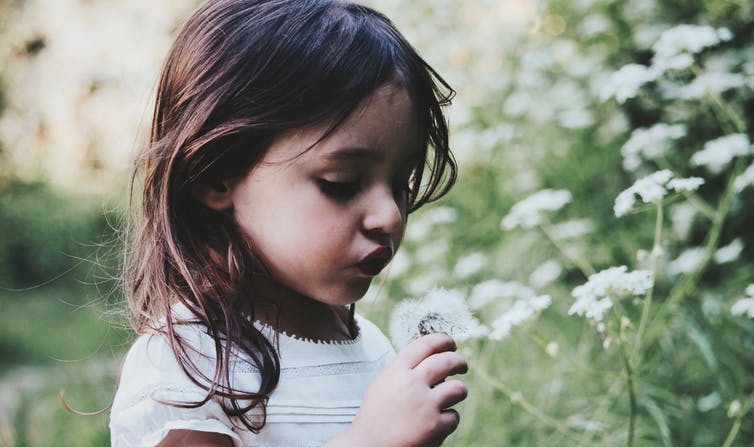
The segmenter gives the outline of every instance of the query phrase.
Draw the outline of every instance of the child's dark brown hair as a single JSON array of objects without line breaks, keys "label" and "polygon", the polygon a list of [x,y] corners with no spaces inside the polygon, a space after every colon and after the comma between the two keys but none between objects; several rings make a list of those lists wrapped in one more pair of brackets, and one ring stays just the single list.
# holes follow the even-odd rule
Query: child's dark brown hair
[{"label": "child's dark brown hair", "polygon": [[[411,177],[409,200],[410,211],[445,194],[456,180],[456,166],[448,146],[448,129],[441,107],[450,103],[455,91],[419,56],[385,16],[365,6],[337,0],[211,0],[202,4],[185,23],[169,52],[159,82],[149,144],[137,162],[133,182],[144,181],[140,213],[131,219],[130,242],[123,279],[136,332],[162,331],[187,375],[208,393],[202,402],[171,402],[172,406],[197,407],[215,398],[229,416],[237,417],[246,428],[256,432],[264,426],[265,418],[251,418],[246,413],[253,408],[263,409],[279,380],[280,368],[277,350],[253,325],[254,273],[253,251],[230,215],[208,209],[192,195],[198,185],[215,185],[244,176],[263,155],[273,138],[289,130],[332,121],[328,134],[381,85],[394,81],[407,90],[415,106],[423,156]],[[177,302],[186,305],[215,341],[215,372],[207,378],[191,360],[191,349],[175,329],[186,322],[170,311]],[[244,353],[261,375],[260,389],[254,393],[233,389],[230,377],[234,351]]]}]

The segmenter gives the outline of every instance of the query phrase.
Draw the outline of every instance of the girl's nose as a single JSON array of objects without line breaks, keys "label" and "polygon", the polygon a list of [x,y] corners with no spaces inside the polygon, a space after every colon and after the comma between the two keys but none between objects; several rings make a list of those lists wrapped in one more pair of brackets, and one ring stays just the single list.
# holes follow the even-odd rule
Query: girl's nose
[{"label": "girl's nose", "polygon": [[398,202],[400,198],[395,196],[391,188],[377,188],[369,199],[363,221],[364,230],[370,233],[383,233],[393,235],[397,232],[402,230],[404,223],[404,212],[403,208]]}]

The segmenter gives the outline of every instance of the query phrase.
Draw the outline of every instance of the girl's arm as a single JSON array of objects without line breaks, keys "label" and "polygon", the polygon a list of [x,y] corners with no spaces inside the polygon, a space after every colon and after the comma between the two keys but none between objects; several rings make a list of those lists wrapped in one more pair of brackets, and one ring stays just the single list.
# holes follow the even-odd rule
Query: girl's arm
[{"label": "girl's arm", "polygon": [[234,447],[231,438],[224,434],[191,430],[171,430],[165,438],[159,443],[157,447]]}]

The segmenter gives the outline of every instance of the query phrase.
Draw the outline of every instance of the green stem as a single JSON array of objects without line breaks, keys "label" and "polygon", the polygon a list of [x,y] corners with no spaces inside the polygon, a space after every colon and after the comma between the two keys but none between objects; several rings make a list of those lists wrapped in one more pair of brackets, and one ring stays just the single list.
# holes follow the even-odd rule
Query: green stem
[{"label": "green stem", "polygon": [[661,249],[662,245],[663,211],[663,204],[661,199],[657,204],[657,210],[655,230],[652,250],[650,254],[650,263],[652,275],[653,285],[648,291],[644,301],[640,322],[639,326],[636,333],[633,350],[631,357],[631,363],[636,364],[637,357],[640,353],[642,337],[644,333],[649,318],[649,314],[653,298],[654,287],[654,283],[656,275],[656,268],[657,258]]},{"label": "green stem", "polygon": [[502,392],[511,402],[520,406],[525,411],[534,417],[542,423],[550,427],[555,429],[559,432],[567,433],[569,428],[560,422],[546,414],[528,401],[519,393],[515,392],[509,388],[503,383],[498,380],[493,379],[487,372],[478,367],[473,369],[481,378],[494,388]]},{"label": "green stem", "polygon": [[702,261],[691,274],[688,275],[670,291],[668,299],[664,301],[649,324],[654,329],[651,338],[655,336],[657,331],[661,329],[653,326],[656,321],[662,321],[666,313],[674,310],[694,289],[699,280],[712,258],[717,247],[725,221],[730,211],[735,195],[735,180],[740,174],[744,166],[739,158],[737,162],[732,174],[728,179],[728,183],[714,217],[705,246],[705,254]]},{"label": "green stem", "polygon": [[634,381],[633,378],[633,370],[631,367],[628,356],[626,354],[623,341],[619,339],[619,344],[622,362],[626,371],[627,377],[626,376],[629,398],[629,423],[626,447],[632,447],[633,443],[635,427],[635,422],[637,410],[637,404]]},{"label": "green stem", "polygon": [[545,235],[560,252],[563,256],[576,266],[582,273],[586,277],[588,277],[596,272],[588,261],[571,255],[567,252],[560,242],[554,237],[552,224],[544,218],[539,227]]},{"label": "green stem", "polygon": [[739,430],[742,424],[742,420],[746,415],[749,411],[754,403],[754,392],[748,396],[748,398],[744,403],[738,415],[736,415],[734,422],[722,446],[723,447],[730,447],[733,443],[737,436]]}]

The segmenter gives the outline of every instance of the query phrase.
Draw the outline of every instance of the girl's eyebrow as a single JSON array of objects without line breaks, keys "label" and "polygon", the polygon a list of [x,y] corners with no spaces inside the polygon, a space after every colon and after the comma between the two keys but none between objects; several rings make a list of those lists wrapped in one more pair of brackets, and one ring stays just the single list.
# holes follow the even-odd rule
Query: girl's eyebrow
[{"label": "girl's eyebrow", "polygon": [[[368,159],[366,160],[378,161],[383,158],[383,153],[380,151],[360,146],[351,147],[343,147],[324,153],[323,157],[330,160]],[[405,161],[411,164],[418,163],[420,158],[419,154],[413,151],[404,157]]]},{"label": "girl's eyebrow", "polygon": [[361,158],[377,160],[382,158],[381,152],[364,147],[342,147],[328,152],[323,155],[325,159],[335,160],[339,160],[357,158]]}]

